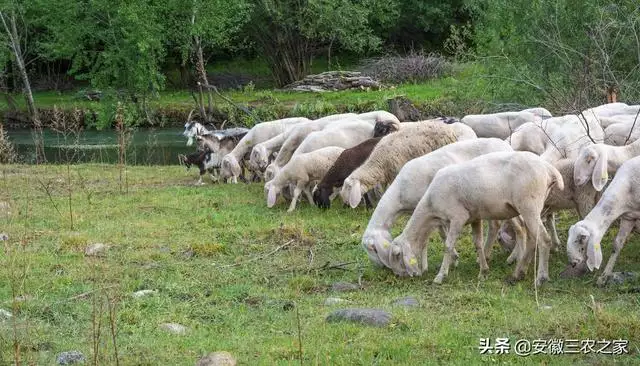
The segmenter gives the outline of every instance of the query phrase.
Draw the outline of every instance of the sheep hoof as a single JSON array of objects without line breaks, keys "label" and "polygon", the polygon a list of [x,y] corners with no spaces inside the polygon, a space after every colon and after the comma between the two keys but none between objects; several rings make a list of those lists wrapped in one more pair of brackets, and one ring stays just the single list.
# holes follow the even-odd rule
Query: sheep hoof
[{"label": "sheep hoof", "polygon": [[545,283],[551,280],[549,278],[548,276],[541,276],[536,279],[536,286],[541,286]]},{"label": "sheep hoof", "polygon": [[522,275],[514,276],[516,275],[511,275],[506,278],[505,279],[505,283],[507,283],[509,285],[515,285],[515,284],[523,279],[523,277]]},{"label": "sheep hoof", "polygon": [[480,281],[484,281],[487,280],[488,276],[488,270],[481,270],[478,276],[478,280]]},{"label": "sheep hoof", "polygon": [[434,278],[433,283],[437,285],[441,285],[444,280],[444,276],[441,274],[439,274]]}]

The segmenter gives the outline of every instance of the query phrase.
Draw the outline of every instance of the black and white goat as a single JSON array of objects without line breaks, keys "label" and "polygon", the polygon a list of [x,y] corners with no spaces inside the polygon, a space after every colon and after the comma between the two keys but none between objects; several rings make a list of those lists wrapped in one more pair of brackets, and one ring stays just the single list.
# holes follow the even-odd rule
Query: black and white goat
[{"label": "black and white goat", "polygon": [[218,173],[217,171],[220,167],[220,160],[215,152],[208,151],[198,151],[188,155],[180,154],[178,155],[179,163],[184,166],[188,171],[192,165],[199,167],[199,178],[195,185],[203,185],[202,176],[208,171],[213,182],[218,182]]}]

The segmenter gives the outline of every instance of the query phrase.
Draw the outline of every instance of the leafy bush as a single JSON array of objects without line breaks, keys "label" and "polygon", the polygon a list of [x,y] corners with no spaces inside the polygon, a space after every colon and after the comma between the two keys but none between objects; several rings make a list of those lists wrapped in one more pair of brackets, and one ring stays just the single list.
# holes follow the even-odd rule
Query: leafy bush
[{"label": "leafy bush", "polygon": [[370,58],[363,61],[359,70],[365,74],[383,82],[398,83],[424,81],[442,76],[449,72],[451,68],[451,64],[441,55],[433,53],[417,52],[413,51],[404,56],[385,56],[377,58]]}]

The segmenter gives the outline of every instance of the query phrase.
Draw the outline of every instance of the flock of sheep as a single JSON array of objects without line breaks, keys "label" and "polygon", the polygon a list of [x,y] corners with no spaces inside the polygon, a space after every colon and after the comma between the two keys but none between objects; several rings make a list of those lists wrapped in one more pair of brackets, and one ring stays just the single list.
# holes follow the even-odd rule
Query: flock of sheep
[{"label": "flock of sheep", "polygon": [[[623,103],[610,103],[571,115],[553,117],[545,108],[532,108],[521,111],[466,116],[459,120],[444,117],[417,122],[401,122],[392,114],[384,111],[332,115],[320,119],[290,118],[260,123],[251,128],[208,131],[197,122],[186,123],[183,135],[189,139],[188,145],[197,140],[198,152],[179,158],[188,167],[193,164],[200,168],[200,185],[206,171],[220,171],[211,179],[236,182],[248,171],[257,179],[264,178],[267,207],[273,207],[280,196],[290,201],[289,211],[294,210],[301,194],[318,207],[329,208],[332,200],[339,194],[346,205],[357,207],[363,200],[368,205],[380,197],[361,240],[371,262],[390,269],[399,276],[418,276],[427,270],[427,248],[430,234],[437,230],[445,244],[445,256],[433,283],[443,283],[450,266],[458,260],[455,244],[466,224],[470,224],[481,277],[486,276],[492,246],[496,241],[511,252],[507,263],[517,262],[511,280],[522,279],[537,249],[538,261],[536,284],[549,280],[548,263],[550,251],[560,245],[553,214],[560,210],[576,210],[582,220],[570,227],[566,246],[569,262],[563,274],[579,275],[599,268],[602,262],[601,239],[614,221],[620,218],[620,228],[613,244],[613,253],[597,283],[606,284],[622,247],[633,229],[640,225],[640,135],[634,127],[640,111],[640,105],[629,106]],[[412,214],[402,233],[393,239],[391,229],[400,213]],[[487,221],[488,232],[485,239],[482,221]],[[609,174],[616,175],[609,183]]]}]

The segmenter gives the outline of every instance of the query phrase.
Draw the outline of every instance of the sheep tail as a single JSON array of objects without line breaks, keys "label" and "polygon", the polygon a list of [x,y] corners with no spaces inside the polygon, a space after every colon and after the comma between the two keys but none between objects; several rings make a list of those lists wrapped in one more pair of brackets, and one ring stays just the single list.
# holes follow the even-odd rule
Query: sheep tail
[{"label": "sheep tail", "polygon": [[546,162],[547,168],[552,179],[552,184],[556,184],[559,190],[564,190],[564,182],[561,174],[558,169],[553,166],[552,164]]}]

